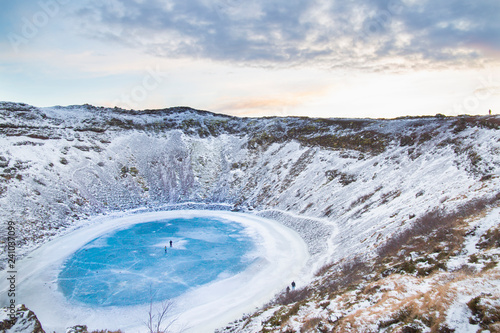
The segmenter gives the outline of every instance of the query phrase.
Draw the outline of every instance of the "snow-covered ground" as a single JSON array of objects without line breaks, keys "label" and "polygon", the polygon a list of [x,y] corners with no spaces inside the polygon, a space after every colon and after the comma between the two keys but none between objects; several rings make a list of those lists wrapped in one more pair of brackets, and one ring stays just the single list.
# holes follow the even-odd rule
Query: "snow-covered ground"
[{"label": "snow-covered ground", "polygon": [[[332,288],[328,292],[328,285],[336,280],[343,281],[343,275],[327,276],[320,276],[318,280],[325,279],[320,283],[315,283],[310,297],[286,304],[276,303],[261,310],[252,317],[236,323],[222,332],[241,332],[254,333],[261,332],[263,327],[269,332],[298,332],[315,327],[321,332],[435,332],[498,332],[500,328],[500,269],[498,265],[500,254],[498,233],[500,226],[500,207],[486,209],[486,215],[482,212],[460,224],[466,234],[463,244],[451,244],[455,239],[437,243],[429,237],[419,252],[406,253],[406,263],[417,263],[413,270],[408,266],[399,266],[391,271],[382,265],[375,267],[373,261],[368,263],[369,267],[361,268],[363,273],[339,289]],[[456,249],[460,249],[442,263],[433,260],[445,259],[446,246],[450,250],[452,246]],[[448,268],[433,269],[432,273],[428,274],[417,269],[430,268],[430,262],[441,267],[448,265]],[[487,235],[487,230],[492,231],[497,230],[497,236]],[[348,266],[342,273],[346,276],[352,273]],[[434,247],[441,245],[445,248],[439,250]],[[390,263],[390,258],[386,257],[385,262]]]},{"label": "snow-covered ground", "polygon": [[[84,323],[91,328],[119,329],[136,332],[146,330],[144,323],[148,316],[149,304],[129,307],[92,307],[68,301],[59,290],[57,277],[64,260],[70,255],[95,238],[111,231],[134,224],[171,218],[214,217],[240,223],[256,242],[255,262],[247,269],[236,275],[219,279],[202,287],[196,288],[181,296],[172,300],[174,306],[167,320],[177,319],[175,325],[193,332],[211,332],[216,328],[252,310],[270,298],[293,280],[301,281],[301,276],[309,257],[306,245],[296,232],[273,221],[248,214],[212,211],[195,211],[189,210],[148,213],[127,215],[119,218],[107,217],[95,219],[91,226],[77,230],[44,245],[19,262],[17,270],[19,278],[17,287],[19,291],[18,301],[26,305],[35,312],[47,331],[64,332],[65,328]],[[6,279],[2,276],[0,287],[3,291],[6,287]],[[153,305],[155,309],[162,305],[158,302]]]},{"label": "snow-covered ground", "polygon": [[[133,111],[82,106],[39,108],[18,104],[0,103],[0,217],[14,224],[18,237],[17,256],[33,256],[41,245],[77,229],[86,230],[98,216],[137,209],[148,212],[176,209],[217,209],[238,210],[273,220],[295,231],[304,241],[311,256],[300,286],[309,282],[325,263],[337,264],[355,257],[368,259],[376,257],[378,248],[403,231],[412,228],[429,212],[438,211],[449,213],[477,199],[491,198],[500,192],[500,141],[498,116],[448,118],[444,117],[406,118],[391,120],[278,118],[240,119],[183,108],[147,111]],[[477,225],[477,236],[486,231],[486,226]],[[260,318],[256,318],[255,331],[261,330]],[[273,296],[261,297],[260,307]],[[460,265],[460,258],[455,258],[449,266]],[[472,243],[466,243],[464,248],[473,252]],[[4,239],[7,231],[0,230]]]}]

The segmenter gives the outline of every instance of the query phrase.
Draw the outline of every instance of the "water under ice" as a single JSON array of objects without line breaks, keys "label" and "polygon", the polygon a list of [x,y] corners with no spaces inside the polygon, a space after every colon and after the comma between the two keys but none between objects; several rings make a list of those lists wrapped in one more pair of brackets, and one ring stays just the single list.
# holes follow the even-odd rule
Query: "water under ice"
[{"label": "water under ice", "polygon": [[149,303],[153,294],[155,301],[170,299],[179,295],[194,287],[202,285],[222,277],[226,277],[242,271],[252,263],[252,251],[255,247],[251,237],[245,233],[245,228],[237,223],[213,217],[193,217],[163,220],[138,224],[103,235],[86,244],[66,260],[58,277],[59,288],[70,301],[82,303],[93,306],[128,306]]}]

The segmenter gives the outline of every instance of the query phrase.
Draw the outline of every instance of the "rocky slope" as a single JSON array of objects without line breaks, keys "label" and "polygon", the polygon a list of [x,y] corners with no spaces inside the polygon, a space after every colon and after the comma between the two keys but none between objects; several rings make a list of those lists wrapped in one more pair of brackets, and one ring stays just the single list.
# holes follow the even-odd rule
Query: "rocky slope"
[{"label": "rocky slope", "polygon": [[19,305],[15,307],[10,309],[4,308],[0,309],[0,332],[19,333],[45,333],[38,319],[34,313],[23,305]]},{"label": "rocky slope", "polygon": [[[457,262],[468,262],[470,255],[475,254],[477,267],[470,277],[498,282],[497,245],[475,248],[489,232],[494,241],[499,219],[495,219],[471,241],[473,226],[495,214],[500,190],[500,118],[496,116],[475,117],[465,116],[451,118],[442,116],[388,120],[357,119],[263,118],[238,118],[185,108],[137,111],[83,106],[39,108],[23,104],[0,103],[0,215],[3,221],[16,223],[20,256],[54,237],[86,223],[88,217],[123,210],[152,210],[197,207],[250,211],[277,220],[298,231],[306,241],[313,256],[310,274],[301,282],[309,284],[309,290],[279,296],[276,301],[247,319],[229,326],[228,330],[267,331],[333,330],[346,331],[347,324],[373,331],[401,330],[406,321],[371,315],[372,322],[356,323],[342,319],[361,311],[384,312],[372,308],[370,294],[376,299],[396,290],[405,299],[425,292],[416,287],[407,292],[398,290],[397,284],[418,285],[424,280],[427,290],[458,268]],[[479,282],[474,290],[491,295],[477,300],[476,309],[487,303],[498,307],[498,296]],[[458,234],[456,241],[447,245],[440,241],[442,230]],[[351,273],[363,276],[332,287],[329,281],[346,279]],[[433,248],[412,250],[423,236]],[[438,263],[442,265],[422,275],[417,270]],[[410,254],[414,269],[400,269]],[[446,311],[451,311],[454,303],[450,301]],[[433,327],[422,322],[420,329]],[[371,294],[363,288],[375,288]]]}]

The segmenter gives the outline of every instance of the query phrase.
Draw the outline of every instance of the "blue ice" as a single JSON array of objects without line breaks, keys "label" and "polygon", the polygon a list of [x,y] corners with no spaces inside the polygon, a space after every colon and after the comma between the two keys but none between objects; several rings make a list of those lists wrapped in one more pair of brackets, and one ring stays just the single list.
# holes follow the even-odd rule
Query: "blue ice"
[{"label": "blue ice", "polygon": [[[254,248],[254,244],[241,225],[236,223],[211,217],[195,217],[164,220],[137,224],[122,230],[118,230],[94,239],[66,260],[58,277],[59,288],[70,301],[96,306],[125,306],[149,303],[153,295],[156,301],[174,298],[191,289],[208,283],[220,277],[233,275],[243,270],[253,261],[248,255]],[[174,246],[169,247],[171,239]]]}]

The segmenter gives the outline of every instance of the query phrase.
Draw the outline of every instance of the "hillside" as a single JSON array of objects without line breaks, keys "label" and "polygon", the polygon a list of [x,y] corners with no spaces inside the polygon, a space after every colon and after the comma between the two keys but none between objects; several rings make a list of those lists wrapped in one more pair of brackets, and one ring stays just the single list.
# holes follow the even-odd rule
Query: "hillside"
[{"label": "hillside", "polygon": [[[476,331],[481,328],[493,330],[499,329],[500,304],[498,259],[499,255],[500,141],[498,116],[425,117],[393,119],[236,118],[182,107],[159,110],[136,111],[85,106],[39,108],[23,104],[0,103],[0,215],[3,221],[14,221],[20,236],[18,254],[24,255],[52,238],[86,224],[89,217],[125,210],[154,210],[187,208],[224,209],[249,212],[276,220],[297,231],[307,243],[312,259],[298,290],[278,296],[260,310],[226,327],[224,331],[251,332],[360,332]],[[4,244],[6,229],[1,229]]]}]

